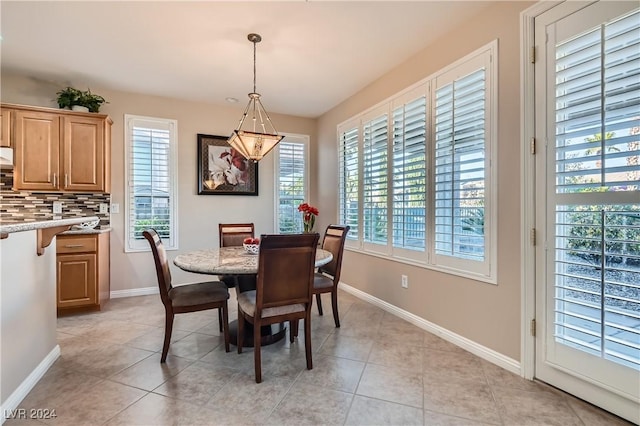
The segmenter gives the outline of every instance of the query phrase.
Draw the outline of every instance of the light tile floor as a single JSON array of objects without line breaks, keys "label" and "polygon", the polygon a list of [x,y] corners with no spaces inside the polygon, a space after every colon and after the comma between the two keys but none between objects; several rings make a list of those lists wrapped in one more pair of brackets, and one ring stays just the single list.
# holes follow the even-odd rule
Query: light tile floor
[{"label": "light tile floor", "polygon": [[[339,296],[342,328],[334,328],[328,294],[322,299],[326,314],[320,318],[314,305],[312,323],[313,370],[306,370],[302,323],[299,341],[289,345],[288,338],[263,349],[263,384],[254,382],[252,350],[225,352],[218,328],[216,310],[177,315],[167,364],[159,364],[164,328],[164,311],[158,295],[112,300],[102,312],[58,318],[58,334],[61,356],[21,404],[20,408],[55,409],[57,418],[38,421],[9,420],[4,424],[99,425],[212,425],[216,424],[319,425],[625,425],[624,421],[580,400],[541,383],[527,381],[342,291]],[[234,296],[230,301],[230,319],[238,315]]]}]

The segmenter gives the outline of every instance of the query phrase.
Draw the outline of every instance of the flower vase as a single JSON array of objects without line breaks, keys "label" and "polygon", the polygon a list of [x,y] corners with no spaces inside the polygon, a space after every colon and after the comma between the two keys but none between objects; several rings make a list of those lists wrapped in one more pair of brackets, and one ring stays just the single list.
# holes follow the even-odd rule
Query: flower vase
[{"label": "flower vase", "polygon": [[311,233],[315,232],[313,230],[315,222],[315,216],[311,214],[305,214],[303,218],[303,233]]}]

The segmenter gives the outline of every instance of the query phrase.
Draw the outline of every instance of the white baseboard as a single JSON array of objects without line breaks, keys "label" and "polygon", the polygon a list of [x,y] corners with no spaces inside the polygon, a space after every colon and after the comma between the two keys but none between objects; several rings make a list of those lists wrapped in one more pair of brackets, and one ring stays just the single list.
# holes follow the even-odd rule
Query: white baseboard
[{"label": "white baseboard", "polygon": [[1,415],[0,418],[0,424],[4,422],[18,407],[22,401],[35,386],[57,359],[60,355],[60,346],[56,345],[49,353],[18,387],[4,402],[0,408]]},{"label": "white baseboard", "polygon": [[138,288],[134,289],[124,290],[116,290],[110,292],[110,298],[119,298],[139,296],[148,295],[158,294],[160,289],[156,286],[152,287]]},{"label": "white baseboard", "polygon": [[520,362],[495,351],[428,321],[416,315],[399,308],[387,302],[346,284],[341,281],[339,288],[355,296],[413,324],[422,329],[438,336],[484,359],[517,375],[521,376],[521,369]]}]

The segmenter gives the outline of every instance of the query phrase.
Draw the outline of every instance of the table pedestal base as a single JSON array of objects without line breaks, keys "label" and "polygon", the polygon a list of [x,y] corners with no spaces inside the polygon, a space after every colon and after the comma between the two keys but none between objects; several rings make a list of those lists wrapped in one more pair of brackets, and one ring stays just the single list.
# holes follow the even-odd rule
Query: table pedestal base
[{"label": "table pedestal base", "polygon": [[[286,335],[286,328],[283,322],[278,324],[266,325],[261,327],[261,346],[266,346],[282,340]],[[253,325],[245,321],[244,330],[244,334],[243,347],[253,347]],[[238,320],[234,320],[229,323],[230,343],[237,346]]]}]

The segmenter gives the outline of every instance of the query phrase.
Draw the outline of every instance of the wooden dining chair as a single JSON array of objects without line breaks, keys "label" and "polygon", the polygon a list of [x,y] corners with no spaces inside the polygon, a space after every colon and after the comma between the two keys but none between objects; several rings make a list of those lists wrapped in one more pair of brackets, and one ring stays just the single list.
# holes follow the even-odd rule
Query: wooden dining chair
[{"label": "wooden dining chair", "polygon": [[[219,223],[219,246],[221,247],[242,246],[245,238],[254,238],[254,223]],[[236,275],[225,275],[218,278],[230,288],[239,286],[239,277]],[[245,277],[253,282],[253,277]]]},{"label": "wooden dining chair", "polygon": [[219,235],[220,247],[238,246],[242,246],[245,238],[254,238],[254,223],[239,223],[235,224],[225,223],[219,223]]},{"label": "wooden dining chair", "polygon": [[318,270],[314,275],[313,293],[315,294],[319,315],[323,315],[321,296],[322,293],[331,293],[332,307],[335,325],[336,327],[340,327],[337,298],[337,293],[341,272],[341,268],[345,242],[350,226],[340,225],[329,225],[325,232],[322,243],[322,249],[326,250],[332,253],[333,259],[328,263],[318,268]]},{"label": "wooden dining chair", "polygon": [[190,284],[173,287],[167,255],[160,237],[154,229],[146,229],[142,234],[149,241],[155,264],[161,300],[165,308],[165,328],[164,343],[161,358],[161,363],[166,362],[171,337],[174,318],[175,314],[193,312],[211,309],[218,309],[219,317],[223,331],[226,352],[230,352],[229,343],[228,306],[229,292],[227,286],[219,281],[213,281]]},{"label": "wooden dining chair", "polygon": [[314,266],[319,235],[315,233],[309,234],[273,235],[262,235],[259,254],[256,290],[243,292],[238,295],[238,353],[242,353],[245,321],[253,324],[254,361],[256,383],[262,382],[261,361],[261,326],[289,321],[290,327],[290,340],[292,344],[297,333],[299,319],[304,319],[307,369],[312,369],[310,314],[311,307]]}]

